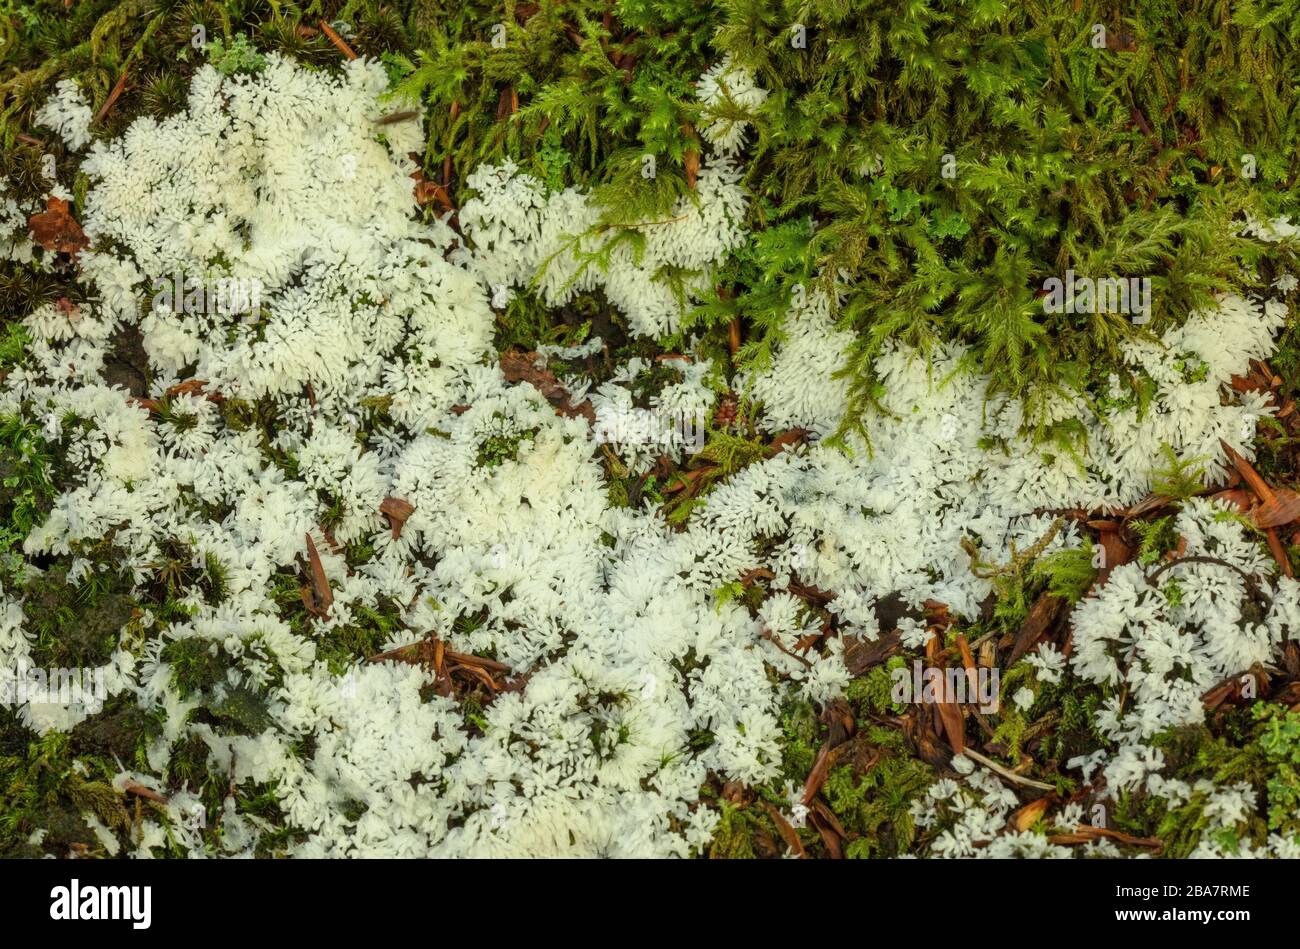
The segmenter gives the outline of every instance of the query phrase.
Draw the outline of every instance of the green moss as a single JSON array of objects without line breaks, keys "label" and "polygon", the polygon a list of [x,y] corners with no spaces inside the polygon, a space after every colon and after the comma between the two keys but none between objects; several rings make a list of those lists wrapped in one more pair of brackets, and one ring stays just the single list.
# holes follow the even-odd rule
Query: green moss
[{"label": "green moss", "polygon": [[1144,566],[1151,566],[1163,558],[1165,554],[1174,549],[1177,543],[1177,535],[1174,529],[1174,515],[1169,515],[1152,521],[1133,520],[1130,525],[1140,539],[1138,551],[1138,562]]},{"label": "green moss", "polygon": [[21,546],[28,533],[43,521],[51,506],[54,494],[53,481],[56,465],[56,451],[42,435],[38,427],[13,416],[0,418],[0,582],[12,586],[21,583],[25,575]]},{"label": "green moss", "polygon": [[1060,687],[1045,686],[1047,704],[1057,710],[1058,717],[1054,726],[1043,735],[1042,758],[1060,768],[1069,759],[1107,745],[1097,721],[1097,714],[1102,704],[1102,695],[1096,687],[1083,684],[1068,674]]},{"label": "green moss", "polygon": [[741,605],[752,612],[756,611],[766,598],[767,594],[766,585],[760,581],[756,581],[747,585],[740,581],[732,581],[718,588],[714,593],[716,600],[715,608],[720,612],[727,603],[736,603]]},{"label": "green moss", "polygon": [[218,734],[258,735],[270,727],[274,722],[269,709],[269,690],[255,690],[245,687],[226,687],[210,702],[198,716],[191,716],[196,720],[207,720],[215,726]]},{"label": "green moss", "polygon": [[1261,726],[1256,739],[1256,744],[1273,770],[1267,777],[1265,782],[1268,804],[1267,816],[1269,829],[1291,837],[1300,833],[1300,775],[1296,772],[1300,763],[1300,713],[1284,710],[1280,705],[1264,704],[1255,707],[1254,714]]},{"label": "green moss", "polygon": [[[489,435],[479,445],[476,461],[478,467],[492,469],[507,461],[515,461],[524,442],[531,442],[537,435],[538,429],[530,429],[524,431]],[[498,412],[493,418],[502,417]]]},{"label": "green moss", "polygon": [[1203,489],[1205,483],[1203,465],[1208,459],[1203,457],[1191,458],[1180,457],[1170,445],[1161,445],[1165,465],[1153,474],[1152,491],[1178,501],[1194,496]]},{"label": "green moss", "polygon": [[61,562],[29,580],[24,591],[23,609],[28,627],[36,635],[31,654],[33,665],[49,668],[99,667],[106,664],[118,642],[120,633],[133,614],[135,602],[125,591],[128,586],[124,580],[111,572],[93,572],[75,585],[67,581],[68,567]]},{"label": "green moss", "polygon": [[[22,729],[9,709],[0,709],[0,734],[5,735],[0,762],[0,857],[37,856],[46,853],[67,857],[75,852],[104,855],[103,848],[83,815],[92,815],[112,830],[123,831],[130,822],[121,797],[110,784],[118,768],[95,757],[73,757],[71,736],[54,732],[39,738],[32,736],[20,755],[11,753]],[[45,831],[39,844],[28,841],[35,831]]]},{"label": "green moss", "polygon": [[1090,540],[1083,547],[1058,551],[1039,558],[1030,570],[1030,579],[1036,581],[1045,581],[1046,592],[1064,599],[1071,604],[1079,602],[1091,587],[1097,576],[1097,570],[1094,564],[1094,546]]},{"label": "green moss", "polygon": [[161,723],[138,706],[134,696],[127,692],[109,698],[100,712],[90,716],[72,729],[70,748],[75,755],[98,755],[121,763],[126,767],[144,768],[147,763],[141,753],[145,744],[161,733]]},{"label": "green moss", "polygon": [[26,349],[31,341],[26,329],[20,323],[12,323],[4,328],[3,333],[0,337],[0,373],[18,364],[26,354]]},{"label": "green moss", "polygon": [[218,36],[208,44],[206,51],[210,64],[226,77],[239,72],[256,72],[265,66],[266,60],[249,41],[243,33],[239,33],[227,44]]},{"label": "green moss", "polygon": [[782,731],[782,772],[798,784],[802,784],[813,765],[822,740],[823,728],[818,720],[816,711],[810,703],[796,698],[787,703],[781,711],[780,720]]},{"label": "green moss", "polygon": [[876,666],[865,675],[852,680],[846,688],[845,697],[855,705],[860,715],[903,714],[907,707],[892,702],[895,670],[908,668],[908,660],[902,656],[892,656],[882,665]]},{"label": "green moss", "polygon": [[[317,638],[317,658],[327,663],[331,672],[336,675],[342,675],[358,661],[381,652],[397,630],[404,628],[399,607],[382,597],[377,609],[356,604],[353,608],[354,622],[323,633]],[[411,634],[411,641],[419,637]]]},{"label": "green moss", "polygon": [[756,857],[752,840],[755,819],[748,809],[739,807],[723,800],[720,804],[720,813],[719,820],[707,852],[710,859],[752,859]]},{"label": "green moss", "polygon": [[1193,726],[1172,730],[1154,739],[1166,757],[1166,772],[1193,785],[1203,779],[1218,787],[1243,782],[1257,794],[1257,808],[1248,814],[1240,832],[1215,833],[1204,811],[1210,795],[1195,790],[1187,802],[1170,808],[1165,801],[1136,790],[1121,796],[1114,816],[1117,827],[1140,836],[1157,836],[1164,842],[1162,856],[1185,857],[1206,839],[1234,850],[1239,842],[1262,846],[1271,832],[1293,837],[1300,835],[1300,775],[1300,714],[1271,703],[1261,702],[1248,707],[1233,708],[1209,726]]},{"label": "green moss", "polygon": [[850,836],[845,852],[849,858],[894,857],[910,852],[916,840],[917,830],[910,808],[936,778],[929,766],[907,754],[901,734],[896,730],[872,726],[862,740],[871,753],[864,759],[871,763],[862,769],[857,765],[846,765],[832,769],[822,792]]},{"label": "green moss", "polygon": [[230,663],[221,644],[217,641],[198,637],[189,637],[170,641],[163,649],[162,658],[171,668],[173,684],[183,700],[210,692],[216,683],[223,681]]}]

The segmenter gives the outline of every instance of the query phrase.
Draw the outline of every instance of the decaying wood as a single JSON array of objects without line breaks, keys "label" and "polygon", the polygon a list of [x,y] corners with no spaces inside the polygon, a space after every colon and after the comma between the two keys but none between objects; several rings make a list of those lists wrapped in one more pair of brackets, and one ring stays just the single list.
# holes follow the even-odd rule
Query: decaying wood
[{"label": "decaying wood", "polygon": [[1117,831],[1080,824],[1072,833],[1052,835],[1047,838],[1050,843],[1057,845],[1069,845],[1087,843],[1102,838],[1108,838],[1122,844],[1139,847],[1159,849],[1163,848],[1163,842],[1157,838],[1140,838]]}]

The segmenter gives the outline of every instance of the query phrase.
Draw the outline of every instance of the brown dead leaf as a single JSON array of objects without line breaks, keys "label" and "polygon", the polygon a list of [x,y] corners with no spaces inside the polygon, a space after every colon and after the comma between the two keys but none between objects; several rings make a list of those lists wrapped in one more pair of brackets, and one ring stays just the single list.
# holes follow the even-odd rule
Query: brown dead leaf
[{"label": "brown dead leaf", "polygon": [[416,203],[422,207],[435,201],[446,210],[454,211],[455,207],[444,187],[437,182],[425,179],[417,179],[414,192]]},{"label": "brown dead leaf", "polygon": [[[961,754],[965,748],[963,716],[955,694],[949,694],[949,686],[944,668],[940,666],[933,666],[941,678],[943,693],[943,700],[934,704],[939,723],[954,754]],[[938,636],[933,636],[927,645],[927,656],[938,653]]]},{"label": "brown dead leaf", "polygon": [[47,200],[47,211],[30,216],[29,225],[34,241],[45,249],[58,253],[66,253],[74,257],[82,250],[90,245],[79,223],[71,216],[69,202],[51,195]]},{"label": "brown dead leaf", "polygon": [[935,768],[946,769],[951,765],[952,754],[933,738],[928,718],[923,715],[931,707],[923,705],[901,717],[903,734],[909,745],[920,758]]},{"label": "brown dead leaf", "polygon": [[828,728],[828,741],[832,746],[840,744],[852,736],[856,730],[856,719],[852,709],[848,702],[842,699],[837,699],[829,702],[819,718]]},{"label": "brown dead leaf", "polygon": [[846,836],[843,826],[836,817],[831,809],[825,802],[819,799],[814,801],[809,814],[809,818],[814,828],[818,831],[829,858],[834,859],[843,859],[843,854],[842,842]]},{"label": "brown dead leaf", "polygon": [[960,708],[956,702],[950,700],[945,694],[945,701],[935,704],[941,723],[949,744],[954,754],[959,755],[963,753],[965,746],[963,717]]},{"label": "brown dead leaf", "polygon": [[216,404],[222,404],[226,398],[218,392],[210,392],[206,390],[207,380],[190,379],[172,386],[165,391],[165,397],[172,397],[183,394],[201,396]]},{"label": "brown dead leaf", "polygon": [[497,121],[503,120],[514,114],[518,111],[518,96],[516,91],[513,86],[508,86],[503,89],[499,98],[497,113]]},{"label": "brown dead leaf", "polygon": [[953,621],[947,604],[933,599],[926,599],[923,604],[927,625],[945,630],[952,626]]},{"label": "brown dead leaf", "polygon": [[828,738],[820,749],[804,785],[802,803],[808,807],[813,803],[830,772],[847,746],[843,743],[854,733],[856,725],[851,708],[842,699],[829,704],[821,717],[828,726]]},{"label": "brown dead leaf", "polygon": [[977,670],[975,659],[966,638],[964,634],[959,633],[956,638],[958,648],[962,658],[963,666],[967,671],[972,672]]},{"label": "brown dead leaf", "polygon": [[[698,147],[690,147],[683,153],[683,162],[686,180],[689,188],[695,191],[700,163],[700,153]],[[682,126],[682,132],[690,140],[698,144],[699,138],[692,124],[685,121]]]},{"label": "brown dead leaf", "polygon": [[823,745],[820,749],[805,783],[801,800],[803,805],[808,806],[817,795],[828,776],[832,766],[837,757],[834,750],[828,745]]},{"label": "brown dead leaf", "polygon": [[1239,704],[1243,701],[1243,679],[1248,675],[1254,679],[1255,696],[1266,697],[1270,694],[1270,678],[1266,671],[1257,664],[1246,673],[1232,676],[1201,695],[1203,707],[1209,712],[1226,703]]},{"label": "brown dead leaf", "polygon": [[568,417],[581,417],[594,424],[596,417],[589,399],[573,406],[568,392],[553,373],[537,365],[538,354],[530,352],[507,351],[501,354],[500,364],[503,373],[509,383],[527,382],[533,385],[561,415]]},{"label": "brown dead leaf", "polygon": [[496,660],[471,654],[464,654],[453,650],[447,649],[445,653],[448,659],[453,660],[463,665],[480,667],[498,673],[507,675],[512,671],[509,666]]},{"label": "brown dead leaf", "polygon": [[1048,807],[1049,798],[1045,796],[1030,802],[1013,813],[1010,819],[1012,826],[1018,831],[1028,831],[1032,825],[1044,815]]},{"label": "brown dead leaf", "polygon": [[93,118],[92,125],[98,125],[104,119],[123,93],[128,76],[128,71],[124,68],[120,76],[103,105]]},{"label": "brown dead leaf", "polygon": [[729,780],[723,786],[721,794],[722,798],[732,804],[746,805],[750,797],[743,783],[735,780]]},{"label": "brown dead leaf", "polygon": [[424,666],[435,672],[435,687],[440,695],[452,695],[456,690],[451,676],[457,675],[463,683],[481,683],[494,693],[504,691],[517,691],[525,685],[529,674],[522,675],[509,684],[505,681],[511,672],[510,667],[495,660],[470,654],[460,653],[449,649],[437,636],[430,637],[367,657],[368,662],[396,661]]},{"label": "brown dead leaf", "polygon": [[1263,529],[1285,526],[1300,518],[1300,493],[1285,487],[1272,488],[1273,498],[1261,504],[1251,512],[1251,516],[1257,526]]},{"label": "brown dead leaf", "polygon": [[415,181],[414,196],[417,204],[423,207],[435,201],[447,211],[452,211],[456,210],[445,187],[441,184],[426,177],[422,169],[417,168],[410,176]]},{"label": "brown dead leaf", "polygon": [[701,479],[715,471],[717,466],[712,464],[708,464],[701,467],[684,471],[674,472],[672,476],[676,479],[662,489],[664,494],[672,494],[682,491],[686,491],[688,496],[692,496],[702,483]]},{"label": "brown dead leaf", "polygon": [[765,800],[761,803],[776,827],[782,838],[790,849],[801,858],[806,858],[807,854],[795,830],[774,806]]},{"label": "brown dead leaf", "polygon": [[1211,500],[1216,501],[1233,506],[1238,512],[1243,514],[1247,512],[1253,499],[1252,493],[1242,487],[1220,491],[1211,496]]},{"label": "brown dead leaf", "polygon": [[[1133,52],[1137,50],[1136,35],[1122,32],[1106,32],[1106,48],[1113,51],[1126,52]],[[1132,109],[1134,120],[1143,130],[1146,135],[1150,137],[1154,134],[1143,116],[1138,110]]]},{"label": "brown dead leaf", "polygon": [[417,110],[401,110],[387,114],[374,121],[379,126],[403,123],[419,117],[421,113]]},{"label": "brown dead leaf", "polygon": [[1149,494],[1134,505],[1122,511],[1124,518],[1134,518],[1169,505],[1173,500],[1165,495]]},{"label": "brown dead leaf", "polygon": [[820,817],[835,834],[842,838],[848,837],[845,829],[829,805],[822,798],[812,801],[811,808],[812,812]]},{"label": "brown dead leaf", "polygon": [[306,539],[312,590],[314,597],[313,612],[322,617],[327,617],[333,600],[332,592],[316,547],[310,533],[306,533]]},{"label": "brown dead leaf", "polygon": [[808,430],[801,428],[794,428],[782,432],[775,436],[765,449],[767,457],[774,457],[787,447],[799,444],[807,438]]},{"label": "brown dead leaf", "polygon": [[1221,684],[1211,689],[1202,696],[1202,702],[1204,709],[1213,711],[1235,694],[1238,689],[1234,680]]},{"label": "brown dead leaf", "polygon": [[844,637],[845,641],[843,660],[851,675],[855,677],[863,674],[886,660],[901,648],[901,634],[896,630],[869,642],[864,642],[856,636],[849,635]]},{"label": "brown dead leaf", "polygon": [[1061,614],[1066,604],[1066,599],[1044,592],[1035,602],[1031,608],[1029,614],[1016,635],[1012,649],[1007,661],[1008,666],[1014,663],[1034,646]]},{"label": "brown dead leaf", "polygon": [[394,497],[387,497],[380,503],[380,512],[389,519],[393,539],[399,538],[405,522],[414,511],[415,507],[405,500]]},{"label": "brown dead leaf", "polygon": [[463,671],[484,684],[489,690],[493,692],[497,691],[498,686],[489,674],[484,670],[476,666],[471,666],[460,664],[456,664],[450,667],[451,672]]},{"label": "brown dead leaf", "polygon": [[1283,667],[1288,675],[1293,678],[1300,678],[1300,644],[1291,639],[1282,646],[1282,659]]},{"label": "brown dead leaf", "polygon": [[1104,585],[1110,574],[1115,568],[1129,562],[1132,558],[1134,552],[1124,541],[1118,530],[1102,530],[1099,535],[1099,541],[1102,547],[1104,559],[1101,567],[1098,572],[1097,585]]},{"label": "brown dead leaf", "polygon": [[808,601],[817,605],[824,605],[835,599],[834,593],[793,580],[788,584],[788,592],[792,595]]}]

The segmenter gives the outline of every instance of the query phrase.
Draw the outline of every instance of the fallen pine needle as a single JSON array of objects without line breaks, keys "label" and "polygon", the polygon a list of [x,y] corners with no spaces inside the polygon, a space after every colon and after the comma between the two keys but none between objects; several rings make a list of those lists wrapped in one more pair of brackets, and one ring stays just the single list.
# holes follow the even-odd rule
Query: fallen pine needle
[{"label": "fallen pine needle", "polygon": [[349,60],[354,60],[358,58],[356,54],[337,32],[332,29],[330,25],[323,20],[318,21],[321,29],[333,45]]},{"label": "fallen pine needle", "polygon": [[168,804],[168,798],[156,791],[132,781],[127,781],[123,787],[124,792],[161,804]]},{"label": "fallen pine needle", "polygon": [[1009,781],[1025,786],[1032,787],[1042,790],[1052,791],[1056,789],[1051,785],[1018,775],[968,747],[962,753]]},{"label": "fallen pine needle", "polygon": [[119,98],[124,90],[128,74],[128,70],[124,68],[120,77],[103,105],[92,121],[92,125],[98,125],[105,117]]}]

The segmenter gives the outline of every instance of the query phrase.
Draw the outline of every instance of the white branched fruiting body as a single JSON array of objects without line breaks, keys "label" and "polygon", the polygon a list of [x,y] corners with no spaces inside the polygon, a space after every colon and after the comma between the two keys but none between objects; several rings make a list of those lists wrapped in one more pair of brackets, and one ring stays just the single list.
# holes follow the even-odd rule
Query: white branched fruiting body
[{"label": "white branched fruiting body", "polygon": [[[972,572],[963,537],[996,564],[1042,537],[1052,520],[1035,508],[1132,502],[1146,490],[1162,444],[1221,463],[1219,437],[1250,453],[1243,429],[1269,410],[1258,396],[1222,405],[1223,382],[1269,349],[1284,308],[1232,298],[1128,357],[1158,383],[1153,405],[1097,417],[1079,400],[1062,399],[1049,411],[1082,420],[1090,435],[1082,465],[1021,440],[1022,405],[1001,397],[984,404],[989,379],[959,370],[956,346],[924,359],[892,347],[876,362],[889,412],[866,420],[873,450],[850,438],[851,453],[820,444],[847,410],[840,369],[848,336],[834,329],[826,296],[811,292],[793,308],[772,369],[741,381],[762,403],[764,429],[808,428],[809,442],[752,464],[717,485],[676,531],[651,507],[610,507],[595,432],[585,419],[560,417],[532,386],[505,384],[492,344],[494,296],[533,285],[548,305],[598,287],[643,337],[676,331],[683,301],[655,272],[666,266],[692,272],[687,294],[712,293],[712,269],[746,239],[740,170],[729,157],[744,136],[738,122],[701,130],[715,152],[670,220],[633,223],[643,240],[618,244],[603,264],[580,264],[620,230],[591,231],[602,211],[574,188],[554,194],[510,163],[475,170],[460,218],[464,242],[443,222],[420,223],[406,153],[424,147],[420,122],[374,125],[392,107],[380,66],[357,59],[335,77],[268,54],[264,71],[231,78],[200,68],[185,112],[162,121],[140,119],[118,140],[93,146],[81,167],[91,179],[83,223],[95,249],[79,256],[90,303],[75,315],[48,306],[26,316],[31,353],[0,385],[0,413],[24,415],[64,442],[74,474],[24,550],[73,555],[73,577],[94,568],[79,552],[111,536],[117,561],[142,585],[174,544],[224,567],[224,599],[187,598],[190,617],[165,623],[148,614],[113,656],[109,693],[130,693],[164,723],[138,782],[150,787],[182,739],[202,738],[218,772],[274,785],[303,855],[687,855],[708,843],[717,814],[698,799],[708,773],[755,784],[779,775],[780,706],[789,689],[824,703],[849,681],[839,642],[803,655],[796,644],[820,622],[788,588],[792,578],[831,591],[843,634],[877,637],[876,602],[895,593],[914,608],[934,598],[971,617],[992,587]],[[1197,502],[1178,521],[1190,549],[1210,551],[1255,577],[1268,612],[1243,624],[1245,591],[1231,569],[1195,564],[1165,572],[1185,594],[1176,608],[1126,567],[1076,611],[1073,673],[1135,690],[1113,731],[1136,739],[1192,715],[1181,686],[1157,689],[1161,674],[1197,685],[1261,659],[1300,616],[1295,583],[1278,580],[1238,527]],[[332,670],[318,658],[318,639],[387,604],[405,621],[388,648],[434,633],[456,651],[492,654],[526,682],[490,702],[473,732],[453,699],[427,695],[431,672],[391,661]],[[224,687],[270,692],[271,724],[257,735],[222,735],[187,718],[199,698],[178,692],[162,647],[187,638],[233,658]],[[100,376],[115,329],[138,325],[153,371],[151,398],[190,378],[230,400],[259,400],[276,415],[273,442],[233,423],[200,392],[170,396],[167,413],[151,413]],[[258,281],[262,307],[251,315],[153,307],[155,282],[177,275]],[[961,792],[962,830],[947,831],[934,852],[964,855],[999,833],[1013,803],[992,777],[975,775]],[[310,533],[334,599],[328,615],[291,629],[271,595],[276,573],[297,575]],[[664,415],[707,415],[715,406],[714,366],[692,357],[651,406]],[[592,392],[589,379],[564,380],[605,418],[632,405],[630,390],[649,365],[633,360]],[[701,80],[701,99],[758,106],[762,92],[725,63]],[[31,652],[19,604],[0,599],[0,662],[13,663]],[[758,567],[776,576],[756,615],[716,593]],[[223,852],[249,853],[266,827],[229,807],[223,818]],[[1055,850],[1024,833],[983,849],[991,855],[1041,855]],[[1116,782],[1158,775],[1158,762],[1129,751],[1117,761]],[[414,507],[396,539],[378,507],[389,496]],[[76,717],[30,706],[24,719],[41,729],[71,727]],[[141,855],[164,844],[170,831],[147,819],[135,844]],[[1039,682],[1065,673],[1063,657],[1045,650],[1035,660]],[[64,89],[47,111],[62,131],[74,96]],[[620,443],[628,467],[645,471],[652,456]],[[367,542],[375,552],[350,567],[342,546]],[[928,631],[905,617],[909,647],[921,647]],[[203,838],[188,830],[171,837],[197,850]],[[372,404],[386,407],[383,425],[367,422]],[[1078,543],[1070,527],[1048,549]]]},{"label": "white branched fruiting body", "polygon": [[745,240],[743,222],[747,201],[739,183],[742,171],[726,157],[713,157],[700,167],[695,192],[682,197],[669,215],[661,220],[618,222],[629,227],[597,229],[603,210],[574,187],[549,195],[541,183],[508,160],[499,166],[480,166],[466,181],[476,195],[459,210],[460,226],[473,247],[457,256],[489,288],[534,286],[547,305],[563,304],[577,293],[598,289],[627,316],[634,335],[657,337],[677,331],[684,306],[678,289],[656,276],[663,267],[687,271],[680,291],[697,300],[713,293],[712,269]]},{"label": "white branched fruiting body", "polygon": [[82,91],[73,79],[63,79],[56,84],[55,92],[37,112],[35,118],[36,122],[54,130],[70,149],[80,150],[90,142],[90,126],[92,119],[92,111]]},{"label": "white branched fruiting body", "polygon": [[5,176],[0,175],[0,259],[26,263],[32,261],[34,245],[26,226],[30,214],[38,209],[34,208],[25,209],[13,198],[8,196],[9,182]]},{"label": "white branched fruiting body", "polygon": [[1175,520],[1174,529],[1187,542],[1183,558],[1207,558],[1148,567],[1133,562],[1114,569],[1101,592],[1080,602],[1071,617],[1075,635],[1071,666],[1083,679],[1120,687],[1128,697],[1122,704],[1117,694],[1106,703],[1098,719],[1108,736],[1120,741],[1146,740],[1171,727],[1199,723],[1204,717],[1201,696],[1225,678],[1270,660],[1277,644],[1300,633],[1300,583],[1285,577],[1272,581],[1276,566],[1230,510],[1203,499],[1190,499]]},{"label": "white branched fruiting body", "polygon": [[736,112],[750,116],[767,100],[768,92],[756,85],[752,73],[734,64],[729,55],[702,75],[697,85],[697,96],[706,108],[706,121],[700,126],[700,133],[719,155],[734,155],[743,147],[750,122]]}]

